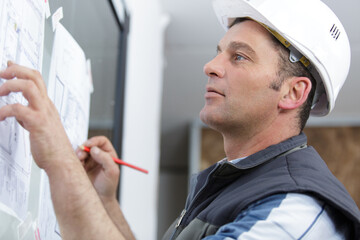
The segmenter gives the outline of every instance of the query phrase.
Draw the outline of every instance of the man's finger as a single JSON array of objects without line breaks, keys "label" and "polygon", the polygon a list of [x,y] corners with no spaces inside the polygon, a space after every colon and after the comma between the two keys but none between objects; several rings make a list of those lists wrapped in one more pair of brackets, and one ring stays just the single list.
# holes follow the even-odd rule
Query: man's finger
[{"label": "man's finger", "polygon": [[88,153],[84,151],[79,148],[77,148],[76,151],[77,157],[78,157],[80,161],[84,162],[89,156],[89,155]]},{"label": "man's finger", "polygon": [[37,110],[41,108],[43,104],[43,100],[40,98],[40,94],[39,90],[35,84],[31,81],[20,79],[19,79],[12,81],[8,81],[1,85],[0,88],[0,96],[5,96],[11,93],[12,92],[22,92],[22,93],[25,98],[29,102],[30,106],[34,106]]},{"label": "man's finger", "polygon": [[84,143],[84,145],[90,148],[97,146],[98,147],[104,151],[114,155],[112,156],[117,158],[117,155],[115,150],[109,139],[104,136],[96,136],[91,138]]},{"label": "man's finger", "polygon": [[32,81],[37,85],[41,92],[46,93],[46,86],[43,80],[41,75],[38,71],[22,66],[16,64],[11,62],[8,62],[8,67],[4,70],[0,72],[0,78],[9,79],[19,78]]},{"label": "man's finger", "polygon": [[1,108],[0,109],[0,121],[2,121],[6,119],[4,118],[10,117],[14,117],[16,118],[18,122],[27,122],[27,119],[32,117],[32,112],[29,108],[22,105],[23,104],[16,103],[18,104],[14,104],[6,105]]},{"label": "man's finger", "polygon": [[112,175],[116,175],[119,170],[109,153],[103,151],[99,148],[95,146],[96,147],[92,147],[90,153],[94,161],[101,165],[105,172],[106,173]]}]

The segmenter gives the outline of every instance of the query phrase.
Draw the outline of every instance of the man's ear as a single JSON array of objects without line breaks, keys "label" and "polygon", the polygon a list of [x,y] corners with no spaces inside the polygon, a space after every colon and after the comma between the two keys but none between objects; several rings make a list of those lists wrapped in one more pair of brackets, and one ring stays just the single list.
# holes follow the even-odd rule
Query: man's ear
[{"label": "man's ear", "polygon": [[310,79],[305,77],[291,77],[293,78],[287,80],[282,86],[280,91],[282,92],[282,97],[279,102],[278,107],[281,109],[288,110],[295,109],[301,106],[306,101],[311,89],[312,84],[311,83]]}]

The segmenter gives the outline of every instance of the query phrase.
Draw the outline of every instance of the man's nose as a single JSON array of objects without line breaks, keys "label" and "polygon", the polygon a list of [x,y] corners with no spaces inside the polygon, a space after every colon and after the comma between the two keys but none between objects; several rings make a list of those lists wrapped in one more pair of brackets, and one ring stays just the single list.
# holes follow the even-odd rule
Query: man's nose
[{"label": "man's nose", "polygon": [[211,77],[215,76],[220,78],[224,77],[225,73],[225,70],[223,60],[224,62],[223,57],[221,53],[219,54],[206,64],[205,65],[203,69],[204,73],[208,76]]}]

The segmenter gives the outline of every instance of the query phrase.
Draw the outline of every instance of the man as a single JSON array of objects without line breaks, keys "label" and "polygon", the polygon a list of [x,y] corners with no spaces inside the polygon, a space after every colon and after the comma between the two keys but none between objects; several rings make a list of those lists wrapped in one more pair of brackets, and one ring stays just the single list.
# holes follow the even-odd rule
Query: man
[{"label": "man", "polygon": [[[255,0],[249,1],[235,0],[217,0],[214,9],[220,11],[220,20],[229,19],[230,27],[218,47],[218,55],[203,69],[209,77],[205,97],[206,103],[200,114],[202,120],[223,134],[226,159],[204,171],[192,179],[191,191],[184,211],[163,239],[267,239],[360,239],[360,212],[340,183],[332,176],[321,159],[312,148],[306,146],[306,137],[300,133],[308,117],[310,110],[319,115],[327,114],[332,109],[337,94],[347,74],[348,66],[336,69],[340,72],[335,81],[329,64],[315,61],[323,58],[306,45],[296,42],[292,35],[287,35],[299,49],[289,46],[291,59],[297,66],[289,64],[289,53],[274,38],[284,40],[276,29],[259,10],[276,9],[276,19],[281,13],[294,14],[298,8],[312,2],[318,15],[329,10],[316,0],[272,1]],[[38,73],[9,62],[8,68],[0,73],[1,78],[12,79],[16,77],[16,81],[8,81],[0,87],[0,97],[20,90],[29,102],[28,106],[8,105],[0,109],[0,120],[13,116],[30,132],[31,148],[36,163],[48,173],[54,206],[63,239],[130,239],[134,238],[116,202],[115,193],[119,170],[110,158],[117,156],[109,140],[97,136],[83,144],[91,149],[90,155],[79,150],[74,154],[68,141],[55,108],[47,96],[45,86]],[[349,49],[343,48],[340,61],[346,64]],[[343,31],[338,41],[347,43],[346,35]],[[336,18],[330,15],[335,24],[342,29]],[[316,26],[299,24],[304,29]],[[300,49],[307,53],[306,57],[300,56]],[[237,10],[234,15],[225,13]],[[330,87],[340,86],[335,90]]]},{"label": "man", "polygon": [[311,110],[314,115],[326,115],[332,110],[336,96],[347,75],[350,57],[348,40],[341,24],[334,14],[321,1],[249,0],[215,0],[214,7],[220,21],[228,30],[218,45],[216,57],[203,68],[208,78],[205,97],[205,105],[200,114],[202,121],[223,135],[226,158],[195,176],[191,182],[190,191],[185,208],[181,215],[170,228],[163,239],[238,239],[360,239],[360,212],[344,188],[334,177],[314,149],[306,146],[306,137],[302,132]]}]

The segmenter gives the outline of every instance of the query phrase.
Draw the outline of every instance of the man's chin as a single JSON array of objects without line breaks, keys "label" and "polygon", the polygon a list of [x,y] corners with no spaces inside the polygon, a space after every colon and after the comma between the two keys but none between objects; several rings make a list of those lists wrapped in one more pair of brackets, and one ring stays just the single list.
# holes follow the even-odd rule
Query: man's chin
[{"label": "man's chin", "polygon": [[222,117],[218,116],[216,116],[220,114],[216,114],[207,110],[205,106],[200,112],[199,117],[200,115],[200,120],[205,124],[211,128],[216,129],[217,129],[217,126],[221,125],[223,120]]}]

